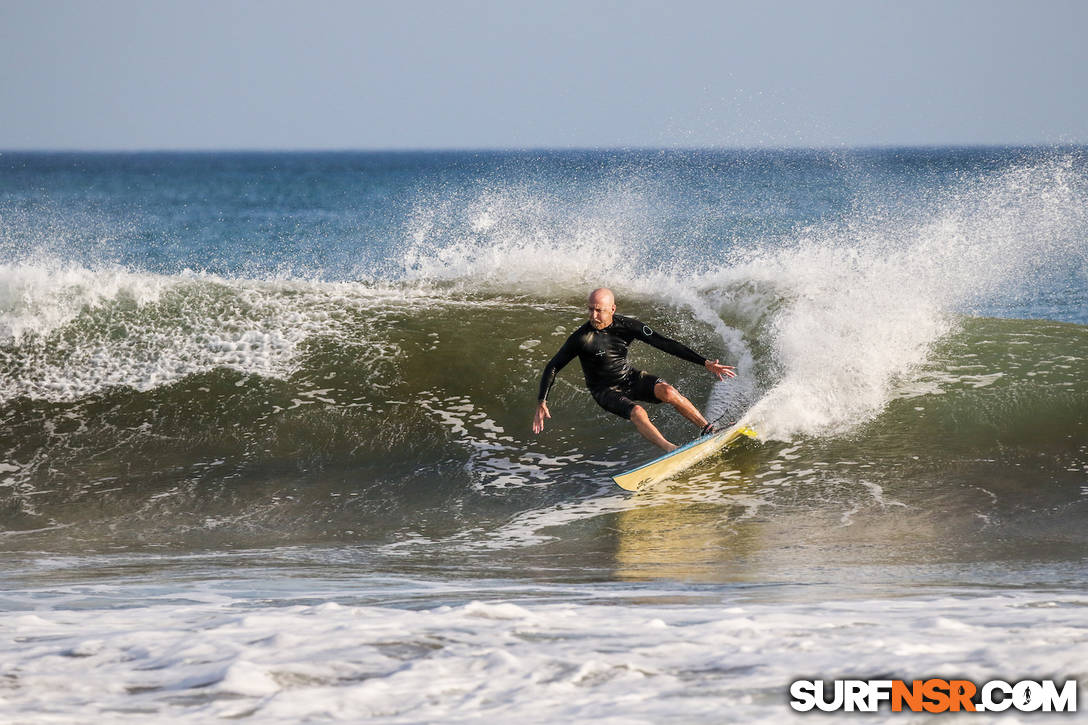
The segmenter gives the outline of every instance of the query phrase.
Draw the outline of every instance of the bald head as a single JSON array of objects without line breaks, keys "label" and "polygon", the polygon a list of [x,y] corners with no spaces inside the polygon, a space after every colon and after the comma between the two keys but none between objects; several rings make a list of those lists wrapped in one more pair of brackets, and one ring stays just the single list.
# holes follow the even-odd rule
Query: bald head
[{"label": "bald head", "polygon": [[599,287],[589,293],[589,305],[598,304],[612,306],[616,304],[616,297],[608,287]]},{"label": "bald head", "polygon": [[614,296],[611,290],[604,288],[599,288],[590,293],[587,305],[590,323],[597,330],[603,329],[611,325],[616,308]]}]

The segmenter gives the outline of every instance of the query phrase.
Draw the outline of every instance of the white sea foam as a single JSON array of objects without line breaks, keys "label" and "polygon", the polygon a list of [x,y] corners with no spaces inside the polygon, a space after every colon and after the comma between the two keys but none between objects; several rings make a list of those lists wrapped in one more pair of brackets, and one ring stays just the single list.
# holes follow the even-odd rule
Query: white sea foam
[{"label": "white sea foam", "polygon": [[[139,607],[41,606],[35,613],[13,614],[0,621],[0,676],[4,677],[2,708],[13,721],[200,722],[224,718],[245,718],[273,724],[320,720],[355,722],[471,722],[516,719],[532,722],[685,722],[722,720],[768,723],[808,719],[792,713],[787,700],[788,684],[799,677],[965,677],[978,682],[994,679],[1084,678],[1088,641],[1083,595],[1015,592],[1007,595],[836,600],[810,603],[710,602],[675,605],[657,603],[645,592],[639,605],[610,601],[608,592],[597,590],[593,603],[546,603],[505,599],[411,609],[337,604],[265,606],[197,590],[186,592],[186,601],[150,601]],[[885,711],[874,719],[891,721],[903,715]]]},{"label": "white sea foam", "polygon": [[83,267],[49,261],[40,263],[0,264],[0,342],[19,343],[28,335],[46,335],[70,322],[86,308],[99,306],[106,302],[124,299],[136,305],[152,303],[159,300],[164,290],[177,284],[175,280],[161,275],[135,274],[115,267],[94,271]]},{"label": "white sea foam", "polygon": [[0,343],[20,366],[19,373],[0,380],[0,401],[19,396],[50,400],[72,400],[116,385],[144,391],[175,382],[186,376],[219,368],[276,378],[287,378],[298,366],[300,343],[313,336],[341,336],[349,325],[360,356],[379,358],[397,354],[392,340],[366,338],[358,320],[435,302],[451,305],[459,302],[428,288],[290,279],[246,280],[189,272],[176,275],[163,275],[112,268],[91,269],[48,260],[0,266]]},{"label": "white sea foam", "polygon": [[[163,276],[112,269],[98,270],[25,264],[0,268],[0,287],[4,300],[0,328],[23,365],[21,375],[8,377],[0,386],[0,399],[21,395],[48,400],[69,400],[116,385],[145,390],[173,382],[187,375],[225,366],[249,374],[284,375],[290,371],[299,341],[325,323],[319,310],[292,307],[284,295],[271,294],[272,283],[230,284],[223,280],[195,275]],[[77,324],[76,334],[63,334]]]},{"label": "white sea foam", "polygon": [[[621,295],[651,299],[686,308],[720,334],[728,359],[737,364],[740,378],[714,388],[709,404],[712,414],[736,412],[757,402],[747,419],[766,437],[788,440],[797,435],[837,435],[871,419],[897,394],[897,384],[924,363],[934,343],[956,328],[957,316],[1000,298],[1020,295],[1029,284],[1071,264],[1088,270],[1088,199],[1077,157],[1067,156],[1030,163],[959,183],[901,209],[862,204],[848,217],[794,233],[771,244],[733,249],[715,260],[677,240],[674,248],[653,248],[645,212],[654,200],[635,184],[614,187],[583,200],[574,218],[557,215],[546,200],[525,190],[488,191],[467,202],[435,201],[416,210],[404,259],[410,279],[457,280],[462,284],[547,295],[580,295],[593,285],[613,285]],[[755,383],[756,363],[749,348],[752,338],[770,347],[771,356],[762,362],[773,383],[761,399]]]},{"label": "white sea foam", "polygon": [[1088,262],[1088,248],[1082,235],[1088,231],[1085,190],[1070,182],[1070,159],[1013,170],[963,187],[918,218],[872,218],[808,232],[790,247],[738,255],[740,263],[703,280],[707,287],[729,289],[748,284],[779,290],[782,302],[768,325],[778,380],[747,417],[762,435],[787,440],[795,434],[836,435],[872,418],[895,396],[897,383],[924,363],[934,343],[956,327],[955,316],[1000,294],[1012,294],[1026,280],[1046,274],[1051,265],[1080,257]]},{"label": "white sea foam", "polygon": [[582,294],[586,286],[637,280],[640,259],[646,248],[643,232],[649,225],[646,200],[633,188],[616,185],[597,191],[570,209],[570,203],[526,188],[485,189],[470,199],[429,198],[419,203],[405,225],[406,242],[401,259],[407,280],[458,281],[473,287],[542,294]]}]

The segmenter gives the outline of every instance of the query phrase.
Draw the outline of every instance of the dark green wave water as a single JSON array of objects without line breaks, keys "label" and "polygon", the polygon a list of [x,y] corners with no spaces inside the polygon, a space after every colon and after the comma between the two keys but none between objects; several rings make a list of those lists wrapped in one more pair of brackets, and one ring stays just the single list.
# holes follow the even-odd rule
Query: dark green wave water
[{"label": "dark green wave water", "polygon": [[[692,519],[695,539],[760,524],[754,537],[780,537],[785,553],[802,530],[808,543],[838,537],[837,556],[896,540],[904,552],[913,546],[1016,547],[1063,536],[1081,543],[1077,519],[1084,497],[1088,185],[1083,148],[753,152],[733,151],[345,154],[13,154],[0,163],[0,539],[12,548],[207,547],[334,541],[398,545],[418,540],[473,546],[556,536],[581,551],[631,528]],[[703,370],[636,347],[633,362],[666,377],[713,416],[744,417],[762,436],[635,500],[619,496],[608,474],[654,455],[626,422],[603,414],[583,391],[577,364],[563,371],[552,398],[553,419],[539,438],[528,433],[539,374],[568,331],[580,323],[586,291],[601,284],[615,287],[622,309],[702,352],[738,365],[738,380],[718,386]],[[654,418],[668,437],[680,442],[695,432],[673,412],[658,410]],[[717,548],[751,552],[739,534]]]},{"label": "dark green wave water", "polygon": [[[553,421],[539,438],[528,431],[538,377],[546,361],[581,317],[578,296],[540,298],[415,288],[328,288],[298,283],[254,287],[191,279],[139,303],[123,295],[81,312],[55,329],[24,334],[0,347],[7,394],[0,407],[0,450],[5,460],[0,497],[1,542],[9,547],[187,546],[321,541],[395,541],[408,536],[446,537],[498,529],[511,520],[561,503],[613,495],[609,474],[654,455],[626,422],[600,412],[583,389],[577,363],[564,370],[552,398]],[[840,523],[851,507],[900,506],[937,516],[962,534],[989,527],[1084,543],[1080,525],[1088,466],[1088,327],[1047,321],[960,318],[929,352],[924,362],[887,380],[886,401],[866,415],[742,446],[698,467],[669,485],[701,491],[707,506],[735,508],[754,496],[788,521],[790,510],[807,510],[806,526],[816,526],[823,508]],[[717,324],[739,331],[751,358],[731,396],[696,367],[644,347],[633,349],[635,362],[670,379],[699,404],[724,399],[713,412],[734,419],[771,398],[783,379],[774,326],[722,303]],[[628,309],[712,356],[734,359],[715,325],[693,309],[646,296],[633,298]],[[655,416],[665,434],[681,441],[695,432],[673,412],[659,409]],[[268,340],[240,333],[263,327]],[[238,340],[228,340],[232,323],[240,321]]]}]

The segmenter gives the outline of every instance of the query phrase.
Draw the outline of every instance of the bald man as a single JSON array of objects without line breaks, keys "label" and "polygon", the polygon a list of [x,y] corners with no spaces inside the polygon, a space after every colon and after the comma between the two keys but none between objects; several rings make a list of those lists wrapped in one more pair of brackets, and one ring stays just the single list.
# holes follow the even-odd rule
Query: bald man
[{"label": "bald man", "polygon": [[532,425],[534,435],[543,431],[544,420],[551,418],[547,403],[547,397],[559,371],[575,357],[579,358],[588,388],[595,401],[607,411],[631,420],[641,435],[665,451],[670,451],[678,447],[664,438],[650,420],[644,407],[635,402],[669,403],[683,416],[701,428],[704,435],[713,431],[712,427],[690,401],[664,380],[630,366],[627,360],[628,348],[633,340],[638,339],[682,359],[701,365],[721,380],[726,376],[735,377],[734,368],[709,360],[676,341],[659,334],[635,318],[615,314],[616,306],[612,290],[600,288],[593,291],[588,298],[588,321],[571,334],[545,368],[539,387],[538,403]]}]

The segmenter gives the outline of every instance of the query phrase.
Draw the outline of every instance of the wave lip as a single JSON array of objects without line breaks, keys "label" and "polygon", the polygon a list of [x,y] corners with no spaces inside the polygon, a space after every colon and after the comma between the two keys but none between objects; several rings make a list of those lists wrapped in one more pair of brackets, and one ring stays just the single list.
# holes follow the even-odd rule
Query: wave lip
[{"label": "wave lip", "polygon": [[368,321],[411,304],[445,303],[443,293],[416,286],[292,279],[234,279],[193,272],[164,275],[109,268],[93,269],[57,264],[0,265],[0,364],[7,373],[0,383],[0,402],[22,397],[38,400],[72,401],[116,387],[145,391],[169,385],[189,376],[224,369],[282,380],[296,371],[309,341],[348,335],[373,355],[390,354],[389,341],[367,339]]},{"label": "wave lip", "polygon": [[735,251],[735,265],[708,273],[701,286],[721,290],[747,285],[774,291],[770,304],[764,304],[764,331],[779,378],[750,414],[750,423],[765,435],[787,440],[794,435],[840,435],[878,415],[894,397],[897,384],[917,373],[936,344],[956,329],[963,315],[1000,297],[1015,298],[1026,282],[1046,285],[1058,273],[1078,264],[1088,270],[1088,186],[1073,172],[1074,158],[1067,157],[1040,164],[1014,167],[963,186],[938,198],[931,208],[912,209],[908,215],[875,214],[806,230],[790,245]]}]

